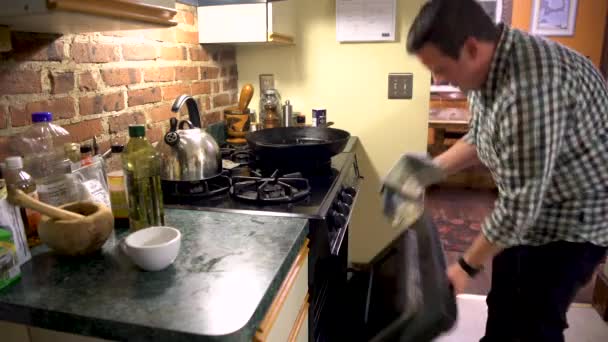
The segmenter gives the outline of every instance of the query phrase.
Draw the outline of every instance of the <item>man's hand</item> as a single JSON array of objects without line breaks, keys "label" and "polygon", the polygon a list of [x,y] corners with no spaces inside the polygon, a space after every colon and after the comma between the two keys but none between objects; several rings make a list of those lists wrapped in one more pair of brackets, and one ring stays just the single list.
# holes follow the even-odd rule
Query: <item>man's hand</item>
[{"label": "man's hand", "polygon": [[469,276],[461,267],[457,262],[448,268],[447,273],[448,278],[452,285],[454,289],[455,295],[462,293],[466,288],[471,278]]}]

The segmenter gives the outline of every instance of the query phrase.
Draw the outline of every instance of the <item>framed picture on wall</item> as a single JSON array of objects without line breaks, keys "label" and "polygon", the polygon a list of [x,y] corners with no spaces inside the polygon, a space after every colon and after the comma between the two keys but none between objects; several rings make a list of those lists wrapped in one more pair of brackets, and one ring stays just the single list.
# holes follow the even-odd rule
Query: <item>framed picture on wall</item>
[{"label": "framed picture on wall", "polygon": [[531,33],[539,35],[550,36],[570,36],[574,35],[578,0],[533,0]]}]

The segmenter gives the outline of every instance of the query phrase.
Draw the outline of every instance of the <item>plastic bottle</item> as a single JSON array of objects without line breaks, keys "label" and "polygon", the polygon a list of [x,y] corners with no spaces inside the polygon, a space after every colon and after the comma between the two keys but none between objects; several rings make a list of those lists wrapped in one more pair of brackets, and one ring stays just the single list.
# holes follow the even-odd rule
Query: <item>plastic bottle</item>
[{"label": "plastic bottle", "polygon": [[[3,174],[8,190],[16,189],[21,190],[34,199],[38,199],[38,195],[36,189],[36,185],[33,179],[28,173],[23,170],[23,161],[21,157],[16,156],[6,158],[4,167]],[[28,209],[21,208],[21,215],[24,223],[28,245],[30,248],[40,244],[40,240],[37,229],[40,219],[40,215],[38,212]]]},{"label": "plastic bottle", "polygon": [[24,170],[35,179],[40,200],[46,203],[57,206],[73,201],[74,196],[70,179],[71,168],[70,162],[66,157],[64,146],[72,141],[69,133],[61,127],[52,123],[52,112],[37,112],[32,114],[32,125],[27,130],[17,137],[16,148],[19,153],[24,159]]},{"label": "plastic bottle", "polygon": [[115,226],[128,226],[129,209],[126,191],[124,172],[122,168],[122,154],[124,149],[123,145],[116,144],[111,146],[111,154],[107,161],[108,168],[110,171],[107,175],[109,187],[112,211],[115,219]]},{"label": "plastic bottle", "polygon": [[145,137],[145,127],[142,125],[129,125],[129,132],[130,139],[123,154],[123,168],[125,176],[129,208],[129,221],[130,229],[134,231],[151,226],[164,225],[164,215],[162,193],[160,179],[160,159],[158,153]]}]

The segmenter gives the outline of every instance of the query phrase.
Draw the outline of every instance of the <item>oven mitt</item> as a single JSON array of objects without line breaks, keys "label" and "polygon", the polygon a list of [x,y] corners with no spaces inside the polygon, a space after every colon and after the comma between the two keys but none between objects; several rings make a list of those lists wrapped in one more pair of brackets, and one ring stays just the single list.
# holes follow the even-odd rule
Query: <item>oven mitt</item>
[{"label": "oven mitt", "polygon": [[417,220],[423,212],[424,202],[423,196],[426,187],[444,180],[446,176],[443,170],[433,162],[429,156],[424,154],[413,154],[409,153],[403,155],[384,178],[381,193],[383,201],[383,213],[390,221],[393,227],[401,229],[407,228]]}]

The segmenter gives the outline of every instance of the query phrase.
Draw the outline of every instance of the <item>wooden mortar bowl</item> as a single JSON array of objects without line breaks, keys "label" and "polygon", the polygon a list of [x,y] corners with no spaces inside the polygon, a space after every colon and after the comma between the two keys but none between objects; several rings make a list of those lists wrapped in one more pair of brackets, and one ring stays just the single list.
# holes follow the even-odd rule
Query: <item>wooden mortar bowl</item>
[{"label": "wooden mortar bowl", "polygon": [[94,253],[100,249],[109,237],[114,228],[114,218],[110,209],[103,205],[98,203],[88,201],[71,203],[61,206],[60,208],[84,215],[85,217],[81,219],[61,220],[53,219],[43,215],[38,227],[38,231],[41,241],[46,244],[52,249],[59,254],[71,256],[80,256]]}]

